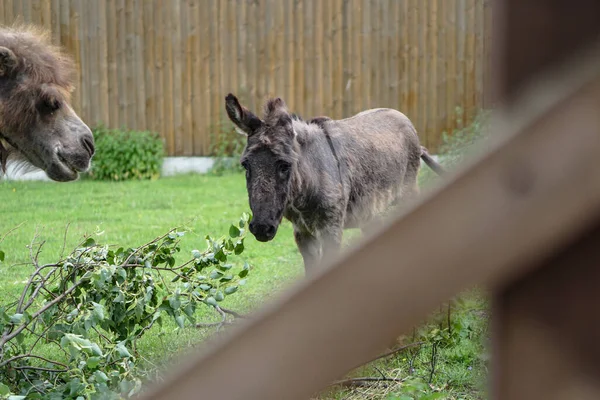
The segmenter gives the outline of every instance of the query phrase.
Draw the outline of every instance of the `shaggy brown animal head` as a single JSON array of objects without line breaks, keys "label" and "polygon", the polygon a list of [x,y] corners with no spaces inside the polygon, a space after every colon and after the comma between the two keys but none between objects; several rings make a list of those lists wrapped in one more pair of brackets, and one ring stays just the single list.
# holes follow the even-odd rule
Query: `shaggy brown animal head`
[{"label": "shaggy brown animal head", "polygon": [[77,179],[79,173],[88,169],[95,150],[93,136],[88,126],[80,119],[71,106],[70,95],[73,89],[74,62],[57,47],[52,45],[46,33],[28,26],[0,27],[0,159],[6,164],[7,154],[13,153],[37,167],[45,171],[48,177],[56,181],[71,181]]},{"label": "shaggy brown animal head", "polygon": [[291,189],[293,172],[297,163],[296,140],[291,116],[287,109],[285,102],[280,98],[271,99],[266,102],[263,119],[259,118],[240,104],[237,98],[230,93],[226,98],[226,110],[230,119],[236,126],[239,132],[247,136],[247,144],[241,158],[241,162],[246,171],[246,182],[250,206],[253,216],[249,226],[251,232],[258,241],[266,242],[274,238],[288,202],[289,194]]}]

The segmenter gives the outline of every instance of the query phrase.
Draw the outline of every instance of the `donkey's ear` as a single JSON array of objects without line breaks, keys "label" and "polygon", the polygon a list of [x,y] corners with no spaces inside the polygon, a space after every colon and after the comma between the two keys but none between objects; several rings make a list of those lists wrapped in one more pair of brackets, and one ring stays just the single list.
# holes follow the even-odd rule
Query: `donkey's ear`
[{"label": "donkey's ear", "polygon": [[17,59],[13,51],[5,47],[0,46],[0,76],[6,76],[11,74],[17,65]]},{"label": "donkey's ear", "polygon": [[237,98],[233,94],[229,93],[225,99],[226,110],[229,118],[236,126],[239,133],[244,135],[251,136],[262,125],[262,121],[252,113],[240,104]]}]

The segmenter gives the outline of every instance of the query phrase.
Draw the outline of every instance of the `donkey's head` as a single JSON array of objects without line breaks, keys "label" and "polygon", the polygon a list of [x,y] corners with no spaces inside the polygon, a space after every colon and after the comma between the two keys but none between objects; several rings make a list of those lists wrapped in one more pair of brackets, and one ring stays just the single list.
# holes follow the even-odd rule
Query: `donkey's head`
[{"label": "donkey's head", "polygon": [[253,216],[249,226],[251,232],[257,240],[265,242],[274,238],[283,215],[290,194],[293,171],[296,169],[297,155],[292,119],[283,100],[279,98],[272,99],[266,102],[263,119],[259,118],[240,104],[237,98],[230,93],[226,98],[226,108],[228,116],[235,125],[239,133],[247,135],[247,144],[240,161],[246,172],[246,180],[250,206]]},{"label": "donkey's head", "polygon": [[15,153],[36,167],[45,171],[48,177],[56,181],[67,181],[76,180],[78,173],[88,169],[94,152],[94,140],[89,128],[78,116],[70,105],[70,93],[72,89],[72,73],[75,67],[70,59],[50,43],[46,33],[28,27],[0,28],[0,150],[4,147],[4,152]]}]

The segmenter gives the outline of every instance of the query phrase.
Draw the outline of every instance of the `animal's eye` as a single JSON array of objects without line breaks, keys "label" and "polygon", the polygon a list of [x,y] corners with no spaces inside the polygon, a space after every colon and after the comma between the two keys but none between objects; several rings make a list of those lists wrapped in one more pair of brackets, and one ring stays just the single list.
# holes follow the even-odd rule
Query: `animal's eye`
[{"label": "animal's eye", "polygon": [[284,175],[285,175],[289,174],[290,170],[290,164],[286,163],[279,163],[277,169],[278,167],[278,170],[279,174]]},{"label": "animal's eye", "polygon": [[48,99],[46,99],[41,102],[39,106],[39,109],[42,114],[50,114],[56,111],[60,108],[61,104],[59,100],[52,98]]}]

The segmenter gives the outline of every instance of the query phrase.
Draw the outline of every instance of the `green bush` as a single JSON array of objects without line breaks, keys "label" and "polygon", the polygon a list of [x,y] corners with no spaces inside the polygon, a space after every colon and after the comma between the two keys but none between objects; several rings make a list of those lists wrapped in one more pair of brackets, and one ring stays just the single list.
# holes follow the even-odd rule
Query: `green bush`
[{"label": "green bush", "polygon": [[93,180],[111,180],[115,181],[157,179],[160,175],[164,154],[164,146],[163,141],[157,133],[146,131],[141,131],[110,129],[100,126],[93,130],[96,147],[96,153],[93,157],[91,171],[86,175]]}]

